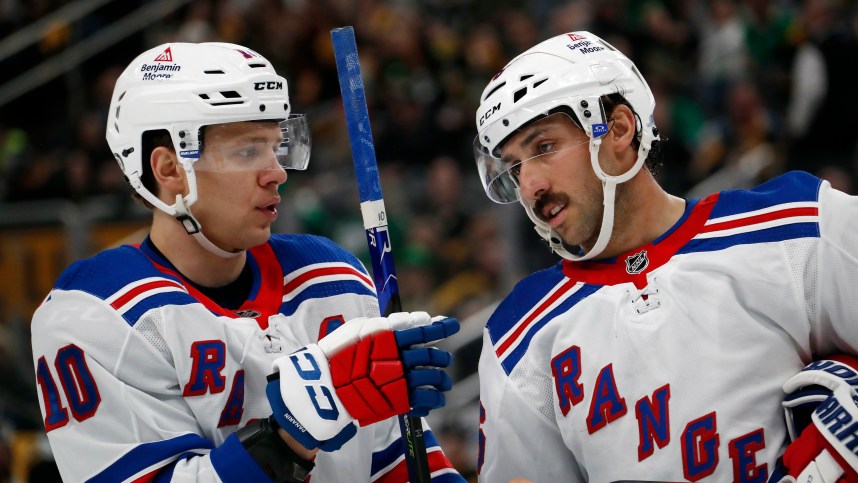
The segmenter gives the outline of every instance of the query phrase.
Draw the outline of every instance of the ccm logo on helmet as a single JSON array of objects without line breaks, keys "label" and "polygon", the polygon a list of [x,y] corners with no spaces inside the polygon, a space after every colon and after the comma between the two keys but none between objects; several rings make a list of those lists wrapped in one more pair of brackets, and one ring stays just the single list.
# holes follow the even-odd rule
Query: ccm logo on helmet
[{"label": "ccm logo on helmet", "polygon": [[282,82],[276,81],[269,81],[265,82],[254,82],[254,90],[260,91],[261,90],[282,90],[283,86]]},{"label": "ccm logo on helmet", "polygon": [[501,102],[498,103],[498,104],[492,107],[487,111],[480,117],[479,122],[480,126],[482,126],[486,120],[499,110],[501,106]]}]

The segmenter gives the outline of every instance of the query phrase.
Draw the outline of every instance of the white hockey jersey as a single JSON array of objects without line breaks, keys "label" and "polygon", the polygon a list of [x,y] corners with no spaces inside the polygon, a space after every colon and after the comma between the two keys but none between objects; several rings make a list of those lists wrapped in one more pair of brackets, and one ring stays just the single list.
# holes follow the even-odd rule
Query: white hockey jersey
[{"label": "white hockey jersey", "polygon": [[[119,247],[71,265],[34,315],[32,326],[33,350],[40,404],[50,444],[64,480],[78,482],[161,481],[240,482],[268,480],[232,433],[250,421],[271,415],[264,389],[274,359],[314,342],[352,317],[379,315],[374,285],[358,260],[327,239],[306,235],[274,235],[268,243],[247,251],[253,279],[251,293],[240,308],[232,312],[217,305],[187,282],[167,260],[145,245]],[[317,454],[310,478],[313,482],[373,481],[380,482],[408,481],[396,418],[362,428],[339,452]],[[461,481],[427,427],[426,439],[433,482]]]},{"label": "white hockey jersey", "polygon": [[858,353],[858,199],[832,189],[829,184],[803,172],[791,172],[749,191],[727,191],[687,203],[686,212],[673,228],[653,242],[608,261],[564,262],[522,280],[487,322],[479,366],[481,407],[479,474],[480,482],[507,482],[512,477],[524,477],[537,482],[689,481],[766,482],[786,444],[782,384],[817,356],[838,352]]}]

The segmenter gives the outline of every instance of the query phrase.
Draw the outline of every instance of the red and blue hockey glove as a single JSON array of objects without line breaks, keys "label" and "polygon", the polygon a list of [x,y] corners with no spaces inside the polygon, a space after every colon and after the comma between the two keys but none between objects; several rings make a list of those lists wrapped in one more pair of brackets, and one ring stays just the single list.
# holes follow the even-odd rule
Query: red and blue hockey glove
[{"label": "red and blue hockey glove", "polygon": [[858,482],[858,400],[858,358],[846,355],[838,355],[811,363],[803,371],[789,379],[784,385],[784,390],[787,394],[783,403],[789,435],[793,441],[787,448],[781,461],[787,475],[779,481],[811,481],[815,483]]},{"label": "red and blue hockey glove", "polygon": [[423,415],[445,404],[443,392],[451,389],[452,381],[444,369],[452,360],[450,352],[424,345],[449,337],[458,331],[459,323],[456,319],[444,317],[431,318],[426,312],[392,313],[389,317],[361,318],[351,320],[318,342],[274,361],[275,374],[269,377],[267,395],[277,423],[305,447],[333,451],[338,449],[356,433],[355,421],[363,426],[411,411],[414,415]]}]

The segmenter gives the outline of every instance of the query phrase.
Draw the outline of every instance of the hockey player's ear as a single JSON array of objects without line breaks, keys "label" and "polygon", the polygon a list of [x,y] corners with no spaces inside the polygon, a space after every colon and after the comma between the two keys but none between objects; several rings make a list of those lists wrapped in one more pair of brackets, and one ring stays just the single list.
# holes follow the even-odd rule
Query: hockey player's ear
[{"label": "hockey player's ear", "polygon": [[618,104],[614,109],[611,116],[610,127],[607,135],[608,141],[612,147],[618,154],[631,147],[634,152],[633,143],[635,136],[636,119],[633,111],[627,106],[623,104]]},{"label": "hockey player's ear", "polygon": [[159,196],[163,191],[167,195],[168,199],[174,199],[176,194],[183,194],[186,192],[185,173],[178,161],[175,152],[168,148],[162,146],[154,148],[150,157],[150,163],[153,174],[158,186],[158,192]]}]

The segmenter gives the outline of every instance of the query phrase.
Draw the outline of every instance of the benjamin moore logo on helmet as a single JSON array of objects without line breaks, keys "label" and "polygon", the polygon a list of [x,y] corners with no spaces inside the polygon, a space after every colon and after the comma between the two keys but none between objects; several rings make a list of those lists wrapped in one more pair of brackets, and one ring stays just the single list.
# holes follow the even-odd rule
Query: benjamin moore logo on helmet
[{"label": "benjamin moore logo on helmet", "polygon": [[153,80],[170,79],[173,74],[168,72],[176,72],[181,71],[181,66],[173,63],[171,47],[167,47],[163,52],[156,57],[153,61],[158,63],[148,64],[142,64],[139,71],[143,73],[142,80]]},{"label": "benjamin moore logo on helmet", "polygon": [[198,150],[188,150],[184,151],[180,151],[180,156],[184,158],[199,158],[200,156],[200,151]]},{"label": "benjamin moore logo on helmet", "polygon": [[583,54],[586,54],[605,50],[605,48],[600,46],[595,45],[590,41],[585,39],[575,43],[571,44],[567,44],[567,47],[572,50],[577,50]]},{"label": "benjamin moore logo on helmet", "polygon": [[173,62],[172,56],[171,47],[167,47],[167,48],[153,60],[156,62]]}]

